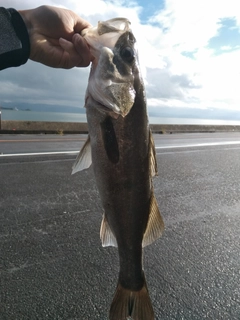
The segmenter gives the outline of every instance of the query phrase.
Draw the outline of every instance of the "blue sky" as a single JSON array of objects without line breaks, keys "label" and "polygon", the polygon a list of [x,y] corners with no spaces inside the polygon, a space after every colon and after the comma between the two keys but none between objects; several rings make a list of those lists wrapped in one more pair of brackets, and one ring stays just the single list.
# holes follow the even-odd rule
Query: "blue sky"
[{"label": "blue sky", "polygon": [[[231,114],[238,115],[240,110],[240,19],[239,0],[220,1],[216,0],[154,0],[150,1],[138,0],[127,1],[121,0],[112,1],[92,0],[85,2],[77,0],[45,0],[44,4],[61,6],[71,9],[96,26],[98,20],[105,20],[118,16],[125,16],[131,21],[133,30],[138,42],[140,61],[146,89],[149,114],[151,118],[167,115],[174,117],[209,117],[219,117],[229,119]],[[13,69],[8,69],[0,72],[0,105],[10,105],[45,106],[44,110],[55,105],[60,112],[69,110],[83,113],[84,97],[88,79],[89,69],[55,70],[30,61],[26,65]],[[18,9],[32,8],[42,4],[40,0],[31,1],[27,0],[1,0],[1,5]]]},{"label": "blue sky", "polygon": [[[144,0],[140,0],[135,2],[140,6],[142,7],[142,9],[139,16],[141,20],[142,23],[147,24],[149,19],[156,14],[156,11],[159,11],[163,9],[164,7],[164,1],[160,0],[152,0],[148,1]],[[147,2],[147,6],[146,4]]]},{"label": "blue sky", "polygon": [[209,47],[214,49],[216,53],[217,54],[221,54],[222,51],[227,50],[235,50],[239,48],[240,44],[240,38],[239,27],[237,26],[237,22],[235,18],[223,18],[225,19],[221,19],[219,23],[221,27],[220,28],[218,34],[214,37],[210,39],[209,43]]}]

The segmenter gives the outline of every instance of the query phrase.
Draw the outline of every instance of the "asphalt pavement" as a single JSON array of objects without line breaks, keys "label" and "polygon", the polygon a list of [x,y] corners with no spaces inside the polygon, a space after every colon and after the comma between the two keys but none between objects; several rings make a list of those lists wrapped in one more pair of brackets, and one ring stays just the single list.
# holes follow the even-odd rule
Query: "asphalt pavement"
[{"label": "asphalt pavement", "polygon": [[[118,254],[115,248],[102,248],[99,237],[102,209],[92,170],[90,169],[71,176],[71,168],[77,153],[87,136],[78,135],[0,135],[0,320],[33,320],[38,319],[85,320],[106,319],[115,289],[118,276]],[[236,320],[240,319],[240,180],[240,133],[235,133],[190,134],[154,135],[156,146],[159,175],[154,180],[155,193],[165,224],[165,231],[162,237],[153,244],[144,249],[144,267],[150,295],[157,320]]]}]

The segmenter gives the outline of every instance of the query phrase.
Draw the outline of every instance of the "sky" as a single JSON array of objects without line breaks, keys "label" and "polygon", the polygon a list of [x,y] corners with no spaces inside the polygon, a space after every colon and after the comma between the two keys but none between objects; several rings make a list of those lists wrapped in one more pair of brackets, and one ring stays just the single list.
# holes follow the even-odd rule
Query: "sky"
[{"label": "sky", "polygon": [[[159,117],[173,117],[208,118],[240,120],[240,19],[239,0],[220,1],[216,0],[123,0],[110,1],[94,0],[83,1],[77,0],[47,0],[43,2],[38,0],[0,0],[0,5],[20,9],[30,9],[42,4],[58,6],[71,9],[95,26],[99,20],[105,20],[120,16],[126,17],[131,21],[133,32],[137,40],[141,68],[145,84],[149,117],[153,119]],[[63,70],[50,68],[29,60],[26,65],[16,68],[10,68],[0,72],[0,106],[24,107],[32,109],[41,107],[42,111],[77,112],[84,113],[84,98],[88,80],[89,68],[76,68],[69,70]]]}]

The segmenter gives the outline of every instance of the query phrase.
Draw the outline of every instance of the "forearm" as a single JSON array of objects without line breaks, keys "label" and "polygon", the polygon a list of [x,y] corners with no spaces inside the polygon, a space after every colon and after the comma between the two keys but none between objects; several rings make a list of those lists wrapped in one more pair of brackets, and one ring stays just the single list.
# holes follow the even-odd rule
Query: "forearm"
[{"label": "forearm", "polygon": [[30,44],[28,32],[25,24],[20,14],[14,9],[7,9],[0,7],[0,70],[10,67],[19,66],[27,62],[30,54]]}]

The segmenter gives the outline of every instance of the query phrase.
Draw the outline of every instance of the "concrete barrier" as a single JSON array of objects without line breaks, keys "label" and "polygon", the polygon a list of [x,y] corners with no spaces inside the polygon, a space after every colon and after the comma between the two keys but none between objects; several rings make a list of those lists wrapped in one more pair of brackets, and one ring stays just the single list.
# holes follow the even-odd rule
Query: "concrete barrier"
[{"label": "concrete barrier", "polygon": [[154,133],[182,133],[187,132],[185,133],[204,132],[239,132],[240,130],[240,126],[228,125],[174,125],[154,124],[150,126],[152,127],[151,128]]},{"label": "concrete barrier", "polygon": [[[88,127],[87,123],[80,123],[58,122],[52,122],[30,121],[14,121],[2,120],[0,126],[0,133],[56,133],[60,134],[69,133],[88,133]],[[155,124],[150,125],[153,132],[162,134],[167,133],[179,133],[210,132],[240,132],[240,126],[228,125],[173,125]]]},{"label": "concrete barrier", "polygon": [[87,123],[79,123],[57,122],[53,122],[31,121],[14,121],[2,120],[1,125],[1,133],[60,133],[86,133],[88,132],[88,128]]}]

